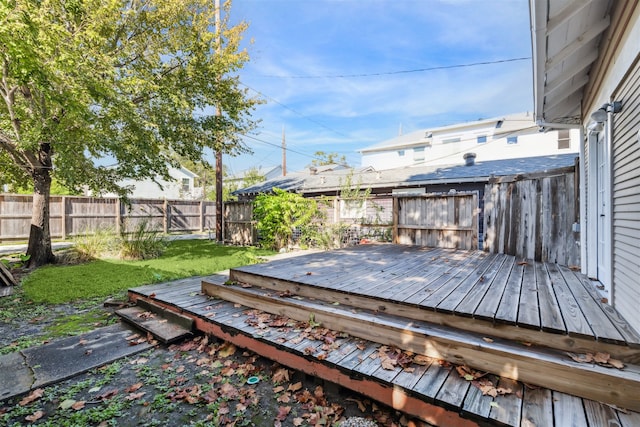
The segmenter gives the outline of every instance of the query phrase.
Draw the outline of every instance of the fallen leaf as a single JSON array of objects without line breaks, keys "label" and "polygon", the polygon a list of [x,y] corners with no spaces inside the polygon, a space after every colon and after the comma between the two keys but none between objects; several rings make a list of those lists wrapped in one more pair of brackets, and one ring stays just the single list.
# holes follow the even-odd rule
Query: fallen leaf
[{"label": "fallen leaf", "polygon": [[125,399],[130,401],[135,400],[137,400],[144,396],[147,393],[145,392],[140,392],[136,393],[131,393],[126,396]]},{"label": "fallen leaf", "polygon": [[283,392],[286,389],[282,386],[278,386],[273,388],[273,392],[276,394]]},{"label": "fallen leaf", "polygon": [[310,272],[307,272],[306,275],[308,276],[310,276],[314,273]]},{"label": "fallen leaf", "polygon": [[519,266],[524,266],[529,265],[528,262],[524,261],[521,261],[516,264]]},{"label": "fallen leaf", "polygon": [[225,358],[231,356],[236,352],[237,348],[233,344],[226,342],[221,346],[221,347],[218,352],[218,356]]},{"label": "fallen leaf", "polygon": [[423,366],[431,365],[432,359],[426,356],[422,355],[416,355],[413,358],[413,363]]},{"label": "fallen leaf", "polygon": [[58,407],[61,409],[68,409],[72,407],[73,405],[77,403],[77,401],[72,399],[66,399],[60,403]]},{"label": "fallen leaf", "polygon": [[601,364],[607,364],[610,358],[610,354],[601,352],[597,352],[593,357],[593,359],[596,363]]},{"label": "fallen leaf", "polygon": [[149,298],[154,298],[156,297],[156,293],[151,293],[149,296]]},{"label": "fallen leaf", "polygon": [[131,393],[136,391],[141,388],[144,384],[142,382],[138,382],[125,389],[126,394],[127,393]]},{"label": "fallen leaf", "polygon": [[289,391],[294,392],[299,390],[302,389],[302,383],[300,382],[298,382],[294,384],[290,384],[287,389],[287,391]]},{"label": "fallen leaf", "polygon": [[582,354],[567,353],[568,356],[575,361],[579,363],[592,363],[593,361],[593,354],[590,353]]},{"label": "fallen leaf", "polygon": [[609,359],[608,364],[618,369],[622,369],[625,367],[624,363],[619,360],[615,359]]},{"label": "fallen leaf", "polygon": [[72,405],[71,408],[77,411],[83,409],[84,409],[86,401],[78,401]]},{"label": "fallen leaf", "polygon": [[494,341],[493,339],[486,337],[481,338],[486,342],[489,343],[493,343]]},{"label": "fallen leaf", "polygon": [[30,394],[22,399],[19,403],[20,406],[25,406],[42,397],[43,393],[44,393],[44,389],[39,388],[34,390],[30,393]]},{"label": "fallen leaf", "polygon": [[355,402],[361,412],[366,412],[367,409],[364,403],[360,400],[353,398],[347,398],[346,401],[348,401]]},{"label": "fallen leaf", "polygon": [[88,342],[88,341],[84,339],[80,339],[78,343],[79,345],[83,346],[87,344]]},{"label": "fallen leaf", "polygon": [[44,416],[45,415],[44,411],[40,410],[38,411],[37,411],[32,414],[25,417],[25,420],[32,422],[34,422],[38,420]]},{"label": "fallen leaf", "polygon": [[606,297],[602,297],[601,300],[602,303],[607,304],[608,304],[608,299]]},{"label": "fallen leaf", "polygon": [[285,420],[289,414],[291,410],[291,407],[285,406],[280,406],[278,409],[278,413],[276,416],[276,420],[281,422]]},{"label": "fallen leaf", "polygon": [[292,420],[294,426],[298,427],[303,425],[304,421],[304,419],[300,417],[297,417]]}]

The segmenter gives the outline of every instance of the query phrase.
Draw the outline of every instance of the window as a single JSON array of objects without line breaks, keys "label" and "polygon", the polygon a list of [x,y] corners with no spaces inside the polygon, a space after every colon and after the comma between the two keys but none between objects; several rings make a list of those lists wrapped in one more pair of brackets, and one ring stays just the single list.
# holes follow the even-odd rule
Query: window
[{"label": "window", "polygon": [[569,130],[559,130],[558,133],[558,149],[571,149],[570,132]]},{"label": "window", "polygon": [[185,192],[189,192],[190,190],[190,182],[189,178],[182,178],[181,183],[182,181],[182,191]]},{"label": "window", "polygon": [[477,137],[477,143],[486,143],[487,141],[487,136],[485,135],[480,135],[478,136]]},{"label": "window", "polygon": [[443,138],[442,143],[446,144],[447,143],[454,143],[462,141],[460,137],[454,137],[456,138],[452,138],[444,139]]},{"label": "window", "polygon": [[413,160],[416,162],[425,160],[425,152],[424,154],[425,147],[415,147],[413,151],[414,151],[413,156]]},{"label": "window", "polygon": [[507,144],[517,144],[518,142],[518,137],[516,136],[511,136],[507,138]]},{"label": "window", "polygon": [[404,157],[405,153],[405,150],[398,150],[397,152],[399,157]]}]

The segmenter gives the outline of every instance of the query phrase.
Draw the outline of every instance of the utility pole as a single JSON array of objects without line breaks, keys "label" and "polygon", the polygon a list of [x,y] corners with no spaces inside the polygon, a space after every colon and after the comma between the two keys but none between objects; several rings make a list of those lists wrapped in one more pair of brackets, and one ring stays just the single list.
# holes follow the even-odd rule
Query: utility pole
[{"label": "utility pole", "polygon": [[282,176],[286,176],[286,146],[285,131],[285,127],[283,124],[282,133]]},{"label": "utility pole", "polygon": [[[223,243],[223,181],[222,154],[222,142],[219,135],[217,135],[217,148],[215,156],[215,160],[216,164],[215,169],[216,193],[216,241],[219,243]],[[215,0],[215,25],[217,41],[216,53],[219,58],[220,52],[221,31],[220,8],[220,0]],[[216,105],[215,114],[219,118],[221,115],[221,110],[219,105]]]}]

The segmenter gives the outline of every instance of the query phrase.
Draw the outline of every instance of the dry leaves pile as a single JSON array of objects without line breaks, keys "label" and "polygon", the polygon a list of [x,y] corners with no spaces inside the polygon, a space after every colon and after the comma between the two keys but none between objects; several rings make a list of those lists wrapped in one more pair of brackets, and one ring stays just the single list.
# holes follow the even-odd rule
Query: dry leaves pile
[{"label": "dry leaves pile", "polygon": [[567,353],[570,358],[579,363],[590,363],[597,364],[604,367],[622,369],[625,367],[624,363],[619,360],[611,358],[610,354],[602,352],[594,353],[587,353],[583,354]]}]

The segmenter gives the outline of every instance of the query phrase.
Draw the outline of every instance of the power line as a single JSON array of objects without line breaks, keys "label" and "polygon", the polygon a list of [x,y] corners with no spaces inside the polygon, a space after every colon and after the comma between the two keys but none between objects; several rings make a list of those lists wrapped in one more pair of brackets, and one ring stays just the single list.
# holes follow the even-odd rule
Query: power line
[{"label": "power line", "polygon": [[260,77],[277,78],[304,79],[349,78],[372,77],[380,76],[404,74],[426,72],[431,71],[471,67],[498,64],[528,60],[532,57],[520,57],[491,61],[486,61],[464,64],[459,64],[424,68],[373,73],[349,74],[321,75],[259,75]]},{"label": "power line", "polygon": [[311,122],[328,130],[336,134],[344,137],[349,138],[349,136],[329,127],[328,126],[301,113],[292,108],[273,98],[253,88],[242,82],[238,83],[262,96],[270,100],[288,110]]}]

